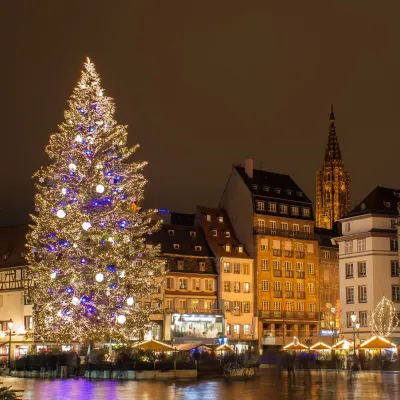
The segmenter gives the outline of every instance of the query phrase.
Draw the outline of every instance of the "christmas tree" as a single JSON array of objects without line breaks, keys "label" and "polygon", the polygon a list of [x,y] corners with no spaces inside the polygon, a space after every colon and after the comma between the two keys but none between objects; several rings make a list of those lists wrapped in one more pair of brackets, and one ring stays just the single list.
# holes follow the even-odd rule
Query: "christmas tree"
[{"label": "christmas tree", "polygon": [[[46,150],[52,164],[42,168],[34,175],[36,179],[35,214],[31,216],[33,221],[28,238],[28,248],[29,276],[32,282],[28,295],[34,306],[34,337],[38,340],[52,340],[60,343],[114,340],[125,341],[140,337],[150,326],[149,317],[160,298],[158,294],[162,283],[162,263],[158,258],[159,248],[146,246],[144,238],[159,227],[151,219],[152,210],[144,212],[139,206],[146,181],[141,172],[146,162],[131,162],[131,156],[137,147],[127,148],[127,126],[117,125],[114,116],[115,107],[112,98],[105,96],[93,63],[88,59],[79,82],[72,95],[65,113],[65,121],[59,127],[58,133],[52,135]],[[149,299],[146,307],[140,307],[141,299]]]}]

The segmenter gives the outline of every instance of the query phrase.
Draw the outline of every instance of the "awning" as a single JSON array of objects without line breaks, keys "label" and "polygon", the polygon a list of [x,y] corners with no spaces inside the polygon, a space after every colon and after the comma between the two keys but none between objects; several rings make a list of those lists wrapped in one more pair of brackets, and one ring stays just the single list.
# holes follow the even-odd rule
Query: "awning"
[{"label": "awning", "polygon": [[299,343],[301,342],[294,343],[296,342],[292,342],[282,348],[285,350],[308,350],[308,347],[306,345]]},{"label": "awning", "polygon": [[351,343],[346,340],[342,340],[340,341],[334,345],[332,347],[333,350],[347,350],[353,347]]},{"label": "awning", "polygon": [[234,349],[230,347],[230,346],[226,344],[222,344],[221,346],[217,347],[216,351],[230,351],[234,352]]},{"label": "awning", "polygon": [[188,351],[192,350],[196,348],[203,347],[211,350],[211,347],[208,346],[203,344],[193,343],[190,343],[186,344],[181,344],[176,347],[177,350],[180,351]]},{"label": "awning", "polygon": [[362,343],[359,347],[361,349],[386,349],[395,348],[396,344],[392,343],[388,340],[380,336],[375,336],[371,338]]},{"label": "awning", "polygon": [[175,351],[175,348],[169,345],[152,339],[152,340],[145,341],[137,344],[133,346],[133,348],[156,351]]},{"label": "awning", "polygon": [[310,350],[331,350],[331,346],[330,346],[323,342],[319,342],[310,347]]}]

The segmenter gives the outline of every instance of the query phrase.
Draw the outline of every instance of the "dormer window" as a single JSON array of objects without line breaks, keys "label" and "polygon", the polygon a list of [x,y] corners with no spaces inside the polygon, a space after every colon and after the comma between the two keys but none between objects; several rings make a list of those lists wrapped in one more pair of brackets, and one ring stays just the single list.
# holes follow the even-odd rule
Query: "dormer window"
[{"label": "dormer window", "polygon": [[3,256],[3,260],[6,261],[8,258],[8,253],[5,253]]},{"label": "dormer window", "polygon": [[298,191],[297,194],[298,197],[302,197],[303,195],[304,194],[300,191]]},{"label": "dormer window", "polygon": [[385,207],[390,208],[391,204],[390,202],[384,202]]},{"label": "dormer window", "polygon": [[212,231],[212,236],[217,237],[217,231],[218,230],[214,229]]},{"label": "dormer window", "polygon": [[173,229],[169,229],[168,232],[169,235],[174,235],[174,231],[175,232]]},{"label": "dormer window", "polygon": [[230,231],[226,231],[225,234],[225,235],[227,238],[231,237]]},{"label": "dormer window", "polygon": [[280,204],[280,213],[283,214],[288,214],[288,205],[282,204]]},{"label": "dormer window", "polygon": [[226,252],[230,252],[231,250],[231,245],[229,244],[225,244],[225,246],[224,247]]},{"label": "dormer window", "polygon": [[196,232],[194,231],[190,231],[190,236],[192,237],[196,237]]},{"label": "dormer window", "polygon": [[253,184],[251,185],[252,189],[257,190],[258,189],[258,185],[257,184]]},{"label": "dormer window", "polygon": [[204,272],[205,270],[205,265],[206,267],[205,262],[201,262],[200,261],[199,266],[200,271]]},{"label": "dormer window", "polygon": [[267,192],[271,189],[267,186],[263,186],[263,190]]},{"label": "dormer window", "polygon": [[268,203],[268,211],[270,212],[274,212],[274,214],[277,210],[277,204],[275,203]]},{"label": "dormer window", "polygon": [[303,217],[310,217],[310,208],[303,208],[302,211]]},{"label": "dormer window", "polygon": [[243,253],[243,246],[241,245],[238,246],[238,251],[239,253]]},{"label": "dormer window", "polygon": [[195,246],[195,251],[201,251],[202,250],[202,246]]},{"label": "dormer window", "polygon": [[400,198],[400,192],[394,192],[394,195],[398,198]]},{"label": "dormer window", "polygon": [[286,192],[289,196],[292,195],[292,191],[291,190],[287,190]]},{"label": "dormer window", "polygon": [[21,258],[24,258],[25,256],[25,252],[21,252],[20,254]]},{"label": "dormer window", "polygon": [[207,221],[210,222],[211,222],[211,215],[210,214],[206,214],[206,216],[205,216]]},{"label": "dormer window", "polygon": [[258,201],[256,202],[257,208],[257,210],[261,211],[265,211],[265,202],[263,201]]},{"label": "dormer window", "polygon": [[224,216],[219,216],[218,219],[219,222],[222,223],[224,222],[223,217]]},{"label": "dormer window", "polygon": [[178,270],[183,270],[184,268],[184,261],[182,260],[178,260],[177,262],[177,266]]},{"label": "dormer window", "polygon": [[275,188],[275,192],[278,193],[282,192],[281,191],[281,189],[279,188]]},{"label": "dormer window", "polygon": [[175,249],[179,249],[180,247],[180,245],[178,244],[173,244],[173,248]]}]

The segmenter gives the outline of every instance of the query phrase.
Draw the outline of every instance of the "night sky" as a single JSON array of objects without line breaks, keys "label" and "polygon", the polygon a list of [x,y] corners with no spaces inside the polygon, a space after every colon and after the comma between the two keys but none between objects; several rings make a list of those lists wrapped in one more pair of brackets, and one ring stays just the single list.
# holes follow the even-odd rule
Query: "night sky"
[{"label": "night sky", "polygon": [[43,150],[50,136],[62,121],[66,103],[79,77],[86,56],[91,57],[101,75],[106,94],[115,98],[118,122],[129,125],[129,144],[141,144],[136,158],[150,162],[144,173],[149,182],[145,190],[146,206],[192,213],[197,205],[217,206],[233,164],[244,162],[245,158],[254,158],[256,167],[291,175],[301,188],[314,200],[315,196],[315,171],[321,167],[327,141],[330,104],[334,103],[337,131],[346,169],[351,172],[352,203],[360,202],[377,184],[400,188],[399,164],[400,134],[399,112],[400,108],[400,2],[396,0],[382,2],[362,0],[342,1],[159,1],[132,0],[118,1],[11,0],[1,2],[0,17],[1,63],[1,157],[0,226],[27,222],[33,203],[32,174],[49,159]]}]

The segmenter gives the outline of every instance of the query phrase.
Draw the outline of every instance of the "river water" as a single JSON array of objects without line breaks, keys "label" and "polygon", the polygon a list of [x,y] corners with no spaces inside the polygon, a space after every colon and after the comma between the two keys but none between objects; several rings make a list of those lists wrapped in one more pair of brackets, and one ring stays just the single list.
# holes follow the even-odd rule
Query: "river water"
[{"label": "river water", "polygon": [[89,381],[83,378],[62,380],[61,379],[47,380],[15,378],[0,378],[4,385],[11,385],[15,389],[25,389],[21,397],[25,400],[92,400],[130,400],[153,399],[172,400],[186,399],[190,400],[229,399],[251,400],[272,399],[338,399],[361,399],[365,400],[380,399],[400,400],[400,373],[380,373],[360,372],[350,380],[347,372],[324,371],[322,372],[312,371],[311,379],[301,371],[296,371],[295,380],[288,378],[285,373],[279,374],[273,371],[259,371],[259,376],[251,380],[228,381],[224,379],[188,381]]}]

